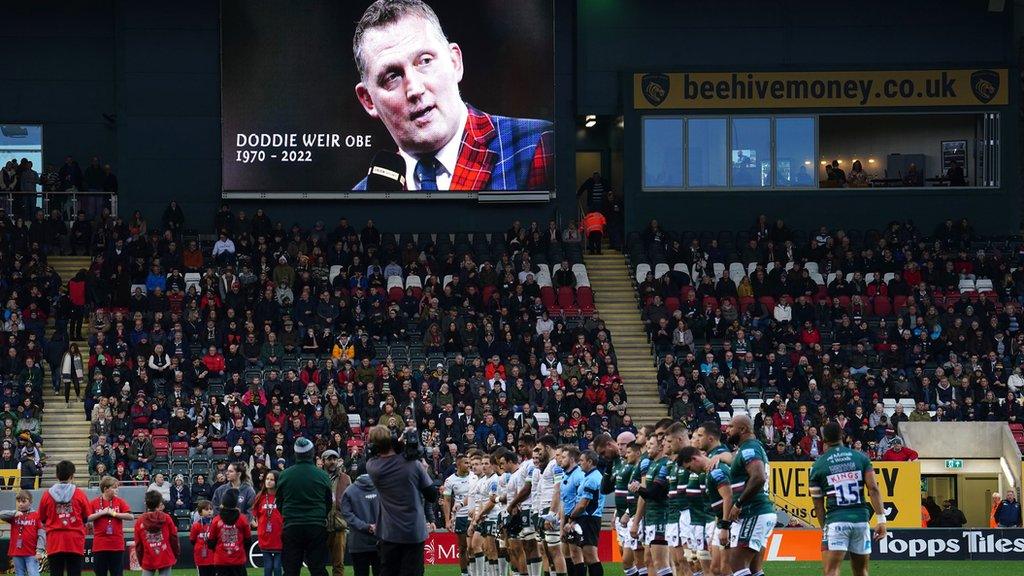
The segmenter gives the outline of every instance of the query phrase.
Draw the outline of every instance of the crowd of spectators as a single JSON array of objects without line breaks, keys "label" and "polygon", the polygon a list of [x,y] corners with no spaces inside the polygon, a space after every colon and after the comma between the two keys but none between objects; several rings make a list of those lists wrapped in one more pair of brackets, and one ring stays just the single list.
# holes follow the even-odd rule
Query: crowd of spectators
[{"label": "crowd of spectators", "polygon": [[781,219],[771,224],[763,215],[750,230],[735,234],[676,234],[663,230],[656,221],[629,239],[631,263],[652,268],[638,280],[642,315],[658,359],[659,392],[671,415],[691,424],[742,410],[746,399],[763,400],[754,422],[760,438],[778,451],[774,458],[811,459],[823,450],[817,432],[825,421],[836,420],[842,425],[849,443],[881,459],[914,459],[917,455],[902,446],[898,427],[905,421],[1006,421],[1024,433],[1024,407],[1020,402],[1024,356],[1024,270],[1017,268],[1024,254],[1019,238],[977,238],[969,222],[946,221],[929,235],[921,233],[912,222],[894,222],[883,231],[829,230],[826,226],[810,233],[791,230]]},{"label": "crowd of spectators", "polygon": [[[154,484],[176,502],[176,485],[217,485],[229,480],[226,460],[246,462],[256,486],[268,470],[290,465],[295,436],[312,438],[317,452],[336,450],[354,467],[363,459],[362,429],[381,422],[396,430],[415,426],[430,457],[432,475],[442,479],[453,470],[455,455],[470,446],[514,445],[521,434],[551,431],[566,441],[586,444],[596,433],[633,430],[610,332],[597,315],[552,315],[537,277],[551,277],[551,290],[577,290],[571,266],[581,262],[580,238],[575,222],[566,227],[513,224],[504,234],[396,235],[380,231],[371,220],[358,230],[342,217],[332,230],[321,221],[308,228],[275,222],[260,208],[251,216],[225,205],[215,214],[216,239],[189,233],[180,207],[171,202],[157,227],[136,212],[128,221],[116,216],[88,224],[90,242],[72,243],[92,255],[91,264],[68,281],[54,306],[63,312],[57,327],[87,341],[82,371],[66,370],[66,380],[82,381],[85,416],[91,421],[89,471],[94,478],[109,473],[125,483]],[[82,310],[89,316],[89,330],[83,333]]]}]

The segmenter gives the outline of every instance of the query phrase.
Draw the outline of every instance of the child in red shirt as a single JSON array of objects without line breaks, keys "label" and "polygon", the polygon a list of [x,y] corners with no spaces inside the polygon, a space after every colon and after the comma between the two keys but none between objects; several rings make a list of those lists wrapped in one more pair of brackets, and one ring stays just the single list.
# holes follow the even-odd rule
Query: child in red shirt
[{"label": "child in red shirt", "polygon": [[164,507],[162,495],[156,491],[150,491],[145,494],[146,511],[135,524],[135,543],[137,556],[144,576],[169,576],[180,552],[176,526],[172,517],[162,511]]},{"label": "child in red shirt", "polygon": [[200,519],[194,522],[190,530],[190,540],[193,546],[194,561],[200,576],[215,576],[214,553],[207,545],[213,512],[213,506],[211,502],[205,499],[198,502],[196,511]]},{"label": "child in red shirt", "polygon": [[11,523],[11,531],[8,555],[13,561],[16,576],[40,576],[39,560],[45,553],[45,535],[37,512],[31,511],[32,497],[31,493],[22,489],[16,496],[17,511],[0,511],[0,520]]},{"label": "child in red shirt", "polygon": [[214,562],[218,576],[246,576],[246,563],[248,552],[248,543],[251,538],[249,520],[238,509],[239,493],[237,489],[233,488],[227,490],[222,500],[219,515],[212,520],[207,544],[214,552]]},{"label": "child in red shirt", "polygon": [[276,488],[279,472],[271,469],[265,476],[263,488],[256,497],[252,510],[254,517],[253,525],[257,527],[258,542],[263,554],[264,566],[264,576],[282,576],[282,565],[281,561],[283,518],[277,507],[276,498]]},{"label": "child in red shirt", "polygon": [[100,495],[91,502],[89,519],[93,524],[93,547],[94,569],[96,576],[122,576],[123,572],[125,543],[123,522],[134,518],[129,505],[118,497],[119,480],[110,476],[104,476],[99,483]]},{"label": "child in red shirt", "polygon": [[58,463],[55,471],[58,482],[49,488],[42,496],[38,510],[40,521],[46,532],[46,546],[51,576],[80,576],[84,559],[85,539],[85,528],[89,515],[89,501],[84,491],[76,487],[74,483],[75,466],[72,462],[65,460]]}]

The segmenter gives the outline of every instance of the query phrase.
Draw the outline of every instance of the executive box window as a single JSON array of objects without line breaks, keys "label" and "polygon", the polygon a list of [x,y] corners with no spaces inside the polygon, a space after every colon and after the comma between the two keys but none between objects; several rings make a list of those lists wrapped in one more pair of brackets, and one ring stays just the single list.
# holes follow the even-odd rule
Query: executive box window
[{"label": "executive box window", "polygon": [[[816,157],[817,118],[811,116],[798,116],[668,117],[648,116],[643,118],[643,188],[653,190],[727,188],[760,189],[779,187],[816,187],[813,165]],[[684,185],[681,178],[684,171],[686,176]]]},{"label": "executive box window", "polygon": [[[20,166],[25,159],[32,164],[32,169],[38,174],[43,173],[42,125],[23,125],[5,124],[0,126],[0,169],[12,160]],[[37,190],[42,189],[37,185]]]},{"label": "executive box window", "polygon": [[683,159],[683,134],[684,122],[682,118],[659,117],[646,117],[643,121],[643,188],[663,189],[682,188],[684,180]]},{"label": "executive box window", "polygon": [[730,159],[732,187],[751,188],[766,187],[771,185],[771,118],[734,118],[731,122],[731,142]]},{"label": "executive box window", "polygon": [[698,116],[684,117],[644,116],[643,188],[653,190],[711,189],[801,189],[871,187],[999,187],[1001,167],[1001,125],[999,113],[967,113],[778,115],[774,116],[737,115],[726,117]]},{"label": "executive box window", "polygon": [[727,185],[727,167],[726,158],[722,151],[726,149],[727,143],[727,120],[723,118],[690,118],[687,123],[687,151],[686,162],[689,187],[723,187]]},{"label": "executive box window", "polygon": [[[922,114],[888,114],[822,115],[819,119],[820,153],[816,167],[817,179],[822,187],[998,187],[1000,182],[1000,122],[998,113],[953,113],[943,114],[926,113]],[[859,164],[866,176],[860,179],[850,178],[855,164]],[[843,171],[842,177],[830,176],[830,167],[834,164]]]},{"label": "executive box window", "polygon": [[815,152],[816,130],[815,119],[807,117],[780,117],[775,119],[775,187],[810,187],[815,185]]}]

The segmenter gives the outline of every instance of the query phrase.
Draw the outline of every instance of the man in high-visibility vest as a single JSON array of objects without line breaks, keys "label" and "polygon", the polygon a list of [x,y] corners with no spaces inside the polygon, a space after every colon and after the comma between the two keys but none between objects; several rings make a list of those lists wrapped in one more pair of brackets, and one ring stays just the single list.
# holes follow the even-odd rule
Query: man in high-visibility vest
[{"label": "man in high-visibility vest", "polygon": [[601,254],[601,246],[606,220],[605,216],[599,212],[595,211],[587,214],[583,217],[582,227],[587,236],[588,244],[588,254]]}]

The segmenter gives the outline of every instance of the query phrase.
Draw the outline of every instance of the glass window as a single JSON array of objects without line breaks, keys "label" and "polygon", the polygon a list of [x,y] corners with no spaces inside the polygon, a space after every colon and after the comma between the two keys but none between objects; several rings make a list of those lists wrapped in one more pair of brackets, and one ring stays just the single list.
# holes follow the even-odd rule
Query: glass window
[{"label": "glass window", "polygon": [[726,118],[692,118],[688,119],[687,130],[688,146],[687,155],[688,187],[715,187],[727,185],[727,145]]},{"label": "glass window", "polygon": [[[32,164],[31,169],[38,174],[43,173],[42,153],[42,125],[14,125],[6,124],[0,126],[0,168],[11,160],[20,163],[24,158]],[[37,185],[36,190],[41,190],[41,186]]]},{"label": "glass window", "polygon": [[643,122],[643,188],[683,188],[683,118],[644,117]]},{"label": "glass window", "polygon": [[771,173],[771,123],[769,118],[733,118],[732,123],[732,142],[730,158],[731,164],[731,185],[738,188],[761,187],[770,187],[772,182]]},{"label": "glass window", "polygon": [[815,121],[813,117],[780,117],[775,120],[775,151],[776,155],[775,174],[775,185],[779,187],[813,187],[815,183]]}]

